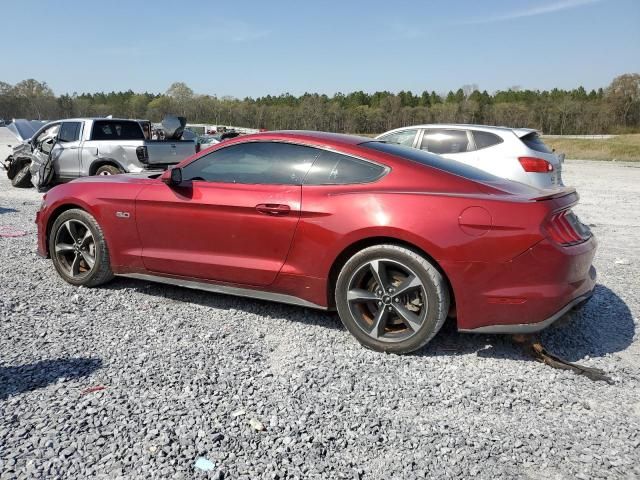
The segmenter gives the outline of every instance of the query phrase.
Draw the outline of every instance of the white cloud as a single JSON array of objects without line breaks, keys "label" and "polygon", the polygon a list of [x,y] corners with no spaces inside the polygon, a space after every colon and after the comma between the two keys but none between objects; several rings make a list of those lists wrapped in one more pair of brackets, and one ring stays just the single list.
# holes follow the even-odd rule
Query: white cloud
[{"label": "white cloud", "polygon": [[530,8],[525,10],[515,11],[490,17],[472,19],[465,21],[457,22],[457,24],[465,25],[491,23],[505,21],[522,18],[552,13],[564,10],[576,8],[583,6],[600,2],[602,0],[561,0],[555,2]]},{"label": "white cloud", "polygon": [[422,37],[424,35],[424,31],[416,27],[398,22],[389,24],[390,33],[393,38],[408,39],[408,40]]},{"label": "white cloud", "polygon": [[144,51],[141,47],[137,46],[116,46],[112,47],[105,47],[97,51],[105,55],[121,57],[138,57],[143,55]]},{"label": "white cloud", "polygon": [[255,27],[242,21],[238,21],[221,19],[216,19],[208,24],[206,27],[201,27],[193,29],[189,36],[190,40],[195,41],[216,41],[236,43],[241,43],[255,41],[269,36],[271,32],[269,30]]}]

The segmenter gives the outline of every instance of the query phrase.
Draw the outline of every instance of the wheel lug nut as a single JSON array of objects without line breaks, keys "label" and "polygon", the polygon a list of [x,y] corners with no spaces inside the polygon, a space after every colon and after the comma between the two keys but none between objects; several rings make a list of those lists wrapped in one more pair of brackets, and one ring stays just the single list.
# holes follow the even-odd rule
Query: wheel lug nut
[{"label": "wheel lug nut", "polygon": [[399,302],[399,298],[395,298],[394,300],[397,304]]},{"label": "wheel lug nut", "polygon": [[393,309],[390,305],[388,308],[388,312],[389,310],[391,312]]},{"label": "wheel lug nut", "polygon": [[378,306],[381,306],[383,304],[381,303],[383,302],[379,301],[377,302]]}]

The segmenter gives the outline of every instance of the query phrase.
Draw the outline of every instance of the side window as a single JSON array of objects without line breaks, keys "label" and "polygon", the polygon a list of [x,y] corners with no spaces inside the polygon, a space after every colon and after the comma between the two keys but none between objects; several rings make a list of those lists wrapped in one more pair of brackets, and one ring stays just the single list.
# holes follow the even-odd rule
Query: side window
[{"label": "side window", "polygon": [[393,133],[380,138],[380,140],[390,143],[394,143],[412,147],[417,131],[415,128],[410,130],[405,130],[398,132]]},{"label": "side window", "polygon": [[80,129],[80,122],[63,122],[60,129],[58,136],[58,142],[71,142],[75,141],[79,139]]},{"label": "side window", "polygon": [[285,143],[271,142],[248,142],[226,147],[215,151],[189,164],[183,168],[183,179],[188,180],[195,180],[226,183],[259,184],[280,184],[301,185],[319,150],[309,147]]},{"label": "side window", "polygon": [[497,135],[488,132],[482,131],[472,130],[473,135],[476,147],[476,150],[482,149],[502,143],[503,139]]},{"label": "side window", "polygon": [[428,129],[424,133],[420,148],[436,154],[451,154],[468,152],[469,143],[466,131],[462,130]]},{"label": "side window", "polygon": [[323,150],[311,168],[304,182],[307,185],[350,184],[371,182],[381,177],[385,171],[384,167],[369,162],[333,152]]},{"label": "side window", "polygon": [[130,121],[104,120],[98,120],[94,122],[91,135],[91,140],[144,140],[144,135],[141,127],[138,122]]}]

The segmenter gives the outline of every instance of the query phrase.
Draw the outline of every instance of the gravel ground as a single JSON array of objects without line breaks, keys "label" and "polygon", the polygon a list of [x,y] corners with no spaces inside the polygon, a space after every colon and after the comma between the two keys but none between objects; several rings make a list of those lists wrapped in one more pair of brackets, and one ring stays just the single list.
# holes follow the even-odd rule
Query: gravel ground
[{"label": "gravel ground", "polygon": [[636,333],[640,303],[637,284],[640,277],[640,168],[634,165],[571,161],[566,165],[565,181],[577,185],[583,199],[576,211],[598,236],[600,247],[596,260],[600,280],[593,300],[567,322],[542,334],[545,345],[553,352],[608,372],[615,381],[612,385],[548,367],[530,359],[506,337],[458,334],[450,323],[425,349],[411,356],[385,355],[362,349],[344,329],[335,314],[118,278],[104,289],[75,289],[58,278],[50,262],[36,257],[34,216],[41,196],[33,190],[12,189],[2,172],[0,183],[0,233],[10,227],[27,231],[27,236],[0,239],[0,478],[343,478],[390,479],[476,477],[491,478],[640,478],[640,342]]}]

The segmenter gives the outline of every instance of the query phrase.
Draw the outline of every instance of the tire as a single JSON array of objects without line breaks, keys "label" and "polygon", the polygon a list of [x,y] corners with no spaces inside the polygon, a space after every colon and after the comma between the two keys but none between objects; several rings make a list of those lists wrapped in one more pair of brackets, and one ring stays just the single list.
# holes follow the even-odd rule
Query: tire
[{"label": "tire", "polygon": [[28,188],[33,186],[31,182],[30,161],[25,161],[23,160],[16,166],[15,171],[11,180],[12,186],[19,188]]},{"label": "tire", "polygon": [[12,156],[10,156],[5,160],[5,165],[8,165],[7,170],[7,179],[12,180],[15,176],[17,169],[18,163],[14,160]]},{"label": "tire", "polygon": [[116,166],[108,164],[107,165],[103,165],[99,167],[96,171],[94,175],[114,175],[124,173],[121,169]]},{"label": "tire", "polygon": [[[446,282],[440,273],[427,259],[410,249],[394,245],[378,245],[363,249],[351,257],[342,268],[336,281],[335,300],[339,316],[345,326],[363,346],[376,351],[395,353],[407,353],[417,350],[429,342],[441,328],[447,317],[450,301],[449,293]],[[384,285],[381,290],[380,283]]]},{"label": "tire", "polygon": [[101,228],[93,216],[83,210],[77,209],[72,209],[64,212],[54,220],[48,239],[49,250],[55,269],[64,280],[72,285],[90,287],[101,285],[111,280],[114,276],[111,268],[108,248]]}]

